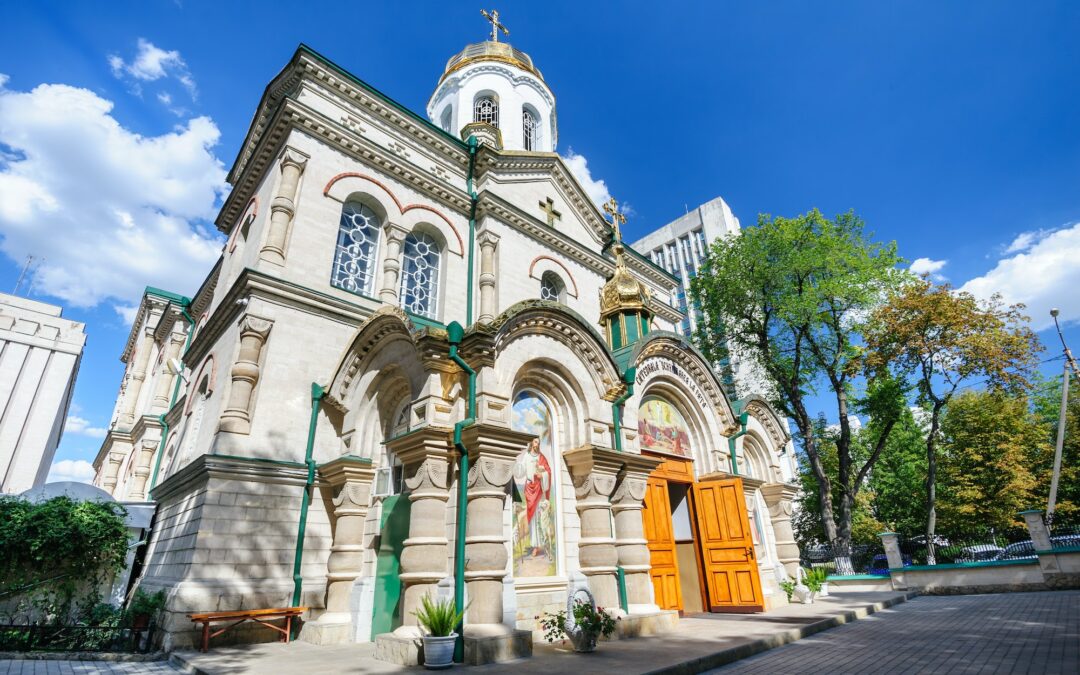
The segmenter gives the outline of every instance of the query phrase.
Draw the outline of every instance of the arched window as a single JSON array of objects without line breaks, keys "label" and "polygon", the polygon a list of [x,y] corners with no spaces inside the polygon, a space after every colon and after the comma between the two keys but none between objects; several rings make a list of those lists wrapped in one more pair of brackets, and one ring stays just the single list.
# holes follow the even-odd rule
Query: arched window
[{"label": "arched window", "polygon": [[451,124],[452,126],[452,106],[448,105],[443,111],[440,122],[442,129],[448,133],[452,133]]},{"label": "arched window", "polygon": [[381,224],[378,217],[370,207],[356,202],[349,202],[344,205],[339,226],[339,231],[331,281],[331,285],[359,294],[371,295],[374,276],[374,271]]},{"label": "arched window", "polygon": [[557,550],[556,515],[558,508],[556,488],[558,474],[555,470],[554,439],[550,410],[544,400],[532,392],[522,391],[515,396],[511,416],[512,429],[537,436],[518,455],[513,470],[514,490],[513,501],[513,576],[518,577],[537,577],[557,575]]},{"label": "arched window", "polygon": [[474,106],[474,122],[481,122],[490,124],[498,129],[499,126],[499,111],[498,104],[495,99],[489,96],[483,96],[476,99]]},{"label": "arched window", "polygon": [[401,306],[409,312],[435,319],[437,308],[437,299],[440,257],[440,248],[435,239],[425,233],[413,232],[406,236],[404,246],[401,288]]},{"label": "arched window", "polygon": [[524,150],[529,151],[535,150],[539,145],[539,134],[538,121],[536,115],[527,108],[523,108],[522,114],[523,132],[523,144]]},{"label": "arched window", "polygon": [[541,278],[540,287],[540,299],[547,300],[558,302],[563,302],[563,296],[564,286],[558,275],[550,271],[544,273]]}]

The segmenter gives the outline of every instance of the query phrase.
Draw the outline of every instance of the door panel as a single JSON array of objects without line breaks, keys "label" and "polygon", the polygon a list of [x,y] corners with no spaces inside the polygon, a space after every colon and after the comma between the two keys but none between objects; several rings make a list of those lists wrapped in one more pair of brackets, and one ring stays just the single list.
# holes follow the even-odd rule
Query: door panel
[{"label": "door panel", "polygon": [[651,575],[656,603],[661,609],[672,609],[679,610],[683,608],[676,552],[667,482],[661,479],[649,478],[647,486],[647,490],[642,513],[644,529],[650,552]]},{"label": "door panel", "polygon": [[763,598],[740,478],[731,479],[694,483],[693,491],[698,537],[701,549],[710,611],[743,612],[763,611]]}]

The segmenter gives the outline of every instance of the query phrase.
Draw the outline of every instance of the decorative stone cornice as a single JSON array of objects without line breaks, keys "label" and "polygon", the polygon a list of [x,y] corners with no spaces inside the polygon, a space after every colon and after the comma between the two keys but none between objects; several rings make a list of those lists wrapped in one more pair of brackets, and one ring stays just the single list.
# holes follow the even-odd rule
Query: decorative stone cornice
[{"label": "decorative stone cornice", "polygon": [[[370,459],[349,455],[345,455],[318,466],[318,473],[328,484],[335,489],[352,481],[371,483],[375,474],[375,470]],[[366,506],[366,500],[363,505]]]},{"label": "decorative stone cornice", "polygon": [[456,453],[452,451],[450,441],[451,430],[443,427],[428,426],[420,428],[387,441],[385,446],[407,467],[418,467],[406,481],[406,485],[414,491],[425,489],[445,490],[449,484],[449,476],[453,458]]},{"label": "decorative stone cornice", "polygon": [[781,419],[769,403],[757,395],[744,400],[744,410],[762,424],[771,439],[775,444],[777,449],[783,448],[791,438],[784,427]]},{"label": "decorative stone cornice", "polygon": [[[261,482],[294,485],[299,489],[306,485],[308,469],[306,465],[300,462],[272,460],[235,456],[203,454],[199,456],[184,467],[170,475],[153,489],[152,499],[159,502],[164,501],[175,495],[182,495],[194,490],[196,486],[212,478],[220,478],[254,482]],[[327,484],[317,476],[316,487],[323,487]],[[298,489],[297,500],[300,494]]]},{"label": "decorative stone cornice", "polygon": [[634,359],[635,365],[640,365],[645,359],[655,356],[662,356],[676,363],[690,375],[697,384],[701,387],[725,428],[721,430],[726,436],[735,433],[739,427],[732,406],[715,373],[698,351],[681,336],[660,332],[653,332],[640,343]]}]

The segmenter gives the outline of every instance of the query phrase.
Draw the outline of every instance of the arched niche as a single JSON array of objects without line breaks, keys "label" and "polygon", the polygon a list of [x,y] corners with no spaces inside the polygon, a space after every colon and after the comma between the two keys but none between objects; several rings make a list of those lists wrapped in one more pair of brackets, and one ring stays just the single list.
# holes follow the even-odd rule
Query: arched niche
[{"label": "arched niche", "polygon": [[529,386],[522,386],[515,394],[511,404],[511,428],[535,436],[516,458],[513,469],[511,520],[511,569],[515,578],[541,578],[559,575],[561,566],[559,545],[561,528],[560,507],[562,480],[559,424],[548,396]]}]

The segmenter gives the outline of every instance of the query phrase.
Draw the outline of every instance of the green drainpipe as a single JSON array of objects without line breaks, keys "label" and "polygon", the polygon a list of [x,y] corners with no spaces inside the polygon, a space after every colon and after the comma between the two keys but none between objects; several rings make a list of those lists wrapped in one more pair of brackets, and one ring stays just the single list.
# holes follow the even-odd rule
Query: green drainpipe
[{"label": "green drainpipe", "polygon": [[736,454],[736,440],[747,433],[748,413],[744,412],[739,415],[739,421],[742,429],[728,439],[729,449],[733,475],[739,475]]},{"label": "green drainpipe", "polygon": [[152,492],[156,486],[160,467],[169,430],[169,426],[165,417],[175,404],[183,377],[183,360],[190,345],[196,324],[188,311],[190,307],[190,300],[186,300],[181,306],[181,314],[187,321],[189,326],[187,336],[181,358],[181,367],[176,379],[168,408],[165,413],[159,416],[159,420],[162,427],[162,435],[157,453],[149,487],[146,496],[152,498]]},{"label": "green drainpipe", "polygon": [[[465,427],[472,425],[475,421],[476,391],[476,372],[459,356],[458,349],[464,335],[464,328],[456,321],[448,325],[449,357],[468,374],[468,393],[466,418],[454,424],[453,443],[459,454],[458,483],[458,495],[455,546],[455,610],[461,613],[464,609],[465,538],[466,532],[467,498],[467,476],[469,468],[468,452],[462,440],[462,432]],[[455,661],[463,662],[463,621],[457,628],[458,637],[455,644]]]},{"label": "green drainpipe", "polygon": [[626,401],[634,394],[634,381],[636,377],[636,367],[630,367],[623,374],[623,380],[627,387],[626,392],[618,397],[612,404],[612,411],[614,427],[614,445],[617,452],[623,452],[621,432],[622,420],[621,410]]},{"label": "green drainpipe", "polygon": [[[293,573],[294,589],[292,599],[292,606],[299,606],[302,590],[302,577],[301,570],[303,554],[303,544],[305,536],[307,515],[311,498],[312,487],[315,480],[316,464],[313,458],[314,442],[318,416],[318,405],[325,393],[324,388],[313,382],[311,386],[311,411],[309,425],[309,430],[305,454],[305,463],[307,467],[307,475],[302,500],[294,558]],[[293,639],[299,627],[295,621],[293,627]]]},{"label": "green drainpipe", "polygon": [[467,141],[469,149],[469,161],[467,177],[467,190],[470,199],[469,236],[467,266],[467,293],[466,324],[471,326],[473,315],[473,297],[474,293],[473,284],[474,263],[475,229],[476,222],[475,217],[478,201],[474,188],[473,176],[475,168],[475,159],[478,148],[478,142],[474,136],[470,136]]}]

